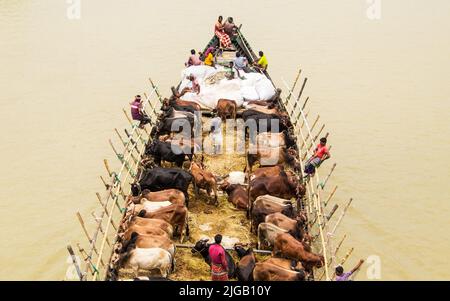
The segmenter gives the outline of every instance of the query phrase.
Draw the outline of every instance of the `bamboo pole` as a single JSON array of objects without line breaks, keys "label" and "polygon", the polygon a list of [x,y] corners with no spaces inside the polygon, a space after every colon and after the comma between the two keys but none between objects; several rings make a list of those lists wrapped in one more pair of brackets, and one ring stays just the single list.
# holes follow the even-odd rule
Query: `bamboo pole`
[{"label": "bamboo pole", "polygon": [[[100,218],[95,215],[95,212],[91,212],[91,216],[92,215],[100,230],[100,231],[103,235],[107,235],[108,234],[103,231],[103,228],[101,224],[102,219],[98,219]],[[111,245],[111,244],[108,238],[107,237],[107,242],[110,247]]]},{"label": "bamboo pole", "polygon": [[325,208],[334,195],[338,187],[337,184],[333,189],[332,191],[325,202],[324,203]]},{"label": "bamboo pole", "polygon": [[332,217],[338,208],[339,207],[336,203],[333,208],[330,212],[328,216],[326,218],[328,222]]},{"label": "bamboo pole", "polygon": [[331,175],[336,167],[337,163],[334,163],[329,173],[323,182],[322,182],[318,184],[317,183],[317,188],[319,188],[319,187],[323,190],[326,184],[331,176]]},{"label": "bamboo pole", "polygon": [[[318,115],[315,120],[312,126],[311,127],[311,131],[313,131],[313,130],[320,118],[320,115]],[[304,146],[305,146],[306,142],[304,140],[301,146],[302,150]],[[310,137],[309,134],[307,134],[306,139],[311,138],[309,139],[313,139],[311,135]]]},{"label": "bamboo pole", "polygon": [[83,279],[83,275],[76,259],[75,253],[74,252],[71,246],[72,245],[67,245],[67,249],[71,257],[73,265],[74,265],[78,275],[79,279],[81,280]]},{"label": "bamboo pole", "polygon": [[333,236],[336,230],[346,213],[353,200],[353,198],[351,198],[345,207],[338,220],[333,228],[333,230],[331,232],[331,236]]},{"label": "bamboo pole", "polygon": [[[92,263],[89,256],[85,250],[81,247],[79,243],[77,243],[77,247],[79,251],[82,256],[85,256],[84,261],[85,262],[87,266],[89,271],[93,274]],[[83,278],[80,280],[84,280],[84,279],[86,276],[86,274],[83,274]]]},{"label": "bamboo pole", "polygon": [[[127,145],[127,144],[123,139],[121,135],[117,129],[116,127],[115,129],[114,129],[119,138],[125,148]],[[133,153],[131,156],[134,162],[137,162],[138,160],[134,155]],[[134,147],[133,150],[135,149]]]},{"label": "bamboo pole", "polygon": [[[77,216],[83,230],[90,244],[91,242],[91,244],[95,242],[94,241],[90,236],[87,230],[84,222],[80,213],[78,212],[77,211]],[[99,254],[94,243],[93,247],[94,252],[98,255]],[[101,264],[104,265],[104,263],[105,262],[101,261]]]},{"label": "bamboo pole", "polygon": [[151,78],[149,76],[149,81],[153,88],[154,88],[158,98],[161,104],[162,102],[163,104],[163,99],[160,93],[158,88],[153,82]]},{"label": "bamboo pole", "polygon": [[[103,202],[99,193],[96,193],[97,198],[102,206],[103,210],[105,213],[108,218],[109,216],[109,211],[108,213],[106,205]],[[114,221],[111,220],[112,226],[113,226],[116,231],[117,229],[117,228],[114,222]]]},{"label": "bamboo pole", "polygon": [[292,86],[292,91],[290,88],[289,90],[289,94],[286,98],[284,104],[285,106],[290,99],[295,90],[296,85],[301,74],[302,70],[300,68],[299,70]]}]

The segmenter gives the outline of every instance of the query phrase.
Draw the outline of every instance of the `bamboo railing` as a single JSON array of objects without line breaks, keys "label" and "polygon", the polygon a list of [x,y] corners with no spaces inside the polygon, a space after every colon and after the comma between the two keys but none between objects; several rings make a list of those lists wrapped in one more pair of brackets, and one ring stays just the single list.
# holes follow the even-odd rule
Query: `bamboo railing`
[{"label": "bamboo railing", "polygon": [[[101,206],[101,212],[99,216],[92,212],[95,223],[92,237],[80,213],[77,211],[77,217],[84,233],[88,240],[89,244],[87,251],[78,242],[78,255],[72,246],[68,245],[68,250],[76,269],[79,280],[88,281],[104,280],[107,275],[108,267],[119,228],[116,223],[120,220],[124,212],[126,204],[126,198],[130,191],[130,187],[129,182],[133,182],[137,174],[141,158],[146,145],[150,138],[149,131],[144,127],[143,129],[139,128],[138,123],[132,120],[124,108],[124,113],[130,125],[131,129],[124,129],[126,137],[122,136],[119,131],[114,129],[123,148],[122,152],[119,151],[110,139],[109,143],[112,149],[121,164],[117,172],[111,170],[109,163],[105,158],[104,163],[109,179],[107,180],[102,176],[100,177],[106,190],[103,195],[97,192],[96,196]],[[154,125],[162,103],[162,98],[157,88],[149,78],[152,89],[148,96],[145,92],[144,97],[143,109],[151,119],[150,125]],[[75,256],[82,258],[80,267]],[[152,101],[154,94],[157,99]]]},{"label": "bamboo railing", "polygon": [[[320,240],[314,241],[313,245],[314,249],[324,257],[323,272],[315,274],[315,279],[318,280],[324,279],[330,281],[335,276],[330,272],[330,268],[336,265],[336,255],[340,248],[346,236],[340,241],[335,249],[333,249],[333,238],[337,228],[341,222],[350,205],[352,200],[346,205],[339,218],[335,223],[331,231],[329,231],[329,222],[340,205],[335,204],[326,216],[324,210],[331,201],[337,190],[337,186],[334,187],[327,197],[324,196],[324,189],[336,167],[336,162],[325,178],[321,180],[319,168],[316,168],[315,175],[306,181],[306,199],[308,219],[310,223],[310,235]],[[319,114],[314,120],[311,126],[307,118],[309,116],[304,111],[309,101],[309,96],[305,99],[302,106],[300,106],[303,93],[307,82],[307,78],[305,78],[296,99],[294,96],[297,83],[301,74],[300,69],[291,88],[283,79],[283,81],[288,93],[281,105],[289,115],[294,128],[294,133],[297,138],[297,144],[299,152],[300,164],[303,171],[304,165],[303,161],[313,155],[314,146],[318,144],[318,140],[326,124],[322,125],[315,135],[313,135],[314,130],[320,119]],[[341,261],[341,263],[345,262],[352,252]],[[328,132],[325,136],[329,136]]]}]

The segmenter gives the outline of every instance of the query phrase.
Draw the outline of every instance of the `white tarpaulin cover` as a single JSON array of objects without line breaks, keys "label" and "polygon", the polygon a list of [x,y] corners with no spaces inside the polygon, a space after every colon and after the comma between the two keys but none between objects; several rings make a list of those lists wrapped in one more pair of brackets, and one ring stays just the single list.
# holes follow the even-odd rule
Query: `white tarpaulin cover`
[{"label": "white tarpaulin cover", "polygon": [[204,108],[215,109],[218,99],[226,99],[235,100],[238,106],[241,107],[244,101],[257,100],[270,100],[275,94],[275,90],[271,82],[265,75],[258,73],[250,73],[240,72],[240,75],[246,77],[243,80],[238,78],[231,80],[226,79],[221,79],[213,84],[204,83],[206,78],[210,78],[219,72],[224,72],[223,66],[217,66],[217,69],[207,66],[202,65],[200,66],[191,66],[183,70],[181,74],[181,84],[179,88],[179,92],[189,84],[188,76],[192,74],[195,76],[200,86],[200,93],[187,93],[181,97],[183,100],[196,102]]}]

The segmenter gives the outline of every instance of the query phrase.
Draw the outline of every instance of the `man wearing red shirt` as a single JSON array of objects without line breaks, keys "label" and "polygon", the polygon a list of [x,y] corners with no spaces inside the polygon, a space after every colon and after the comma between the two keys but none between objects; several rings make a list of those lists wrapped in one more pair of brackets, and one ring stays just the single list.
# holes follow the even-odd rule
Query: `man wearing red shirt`
[{"label": "man wearing red shirt", "polygon": [[331,156],[326,145],[327,141],[325,137],[320,139],[320,143],[319,143],[314,151],[314,155],[305,163],[305,168],[304,172],[306,177],[310,175],[313,176],[315,172],[315,169],[320,166],[321,163],[327,159],[329,159]]},{"label": "man wearing red shirt", "polygon": [[228,268],[225,251],[221,244],[222,239],[222,235],[217,234],[214,239],[216,244],[212,244],[209,248],[209,254],[211,261],[211,273],[213,281],[228,281]]}]

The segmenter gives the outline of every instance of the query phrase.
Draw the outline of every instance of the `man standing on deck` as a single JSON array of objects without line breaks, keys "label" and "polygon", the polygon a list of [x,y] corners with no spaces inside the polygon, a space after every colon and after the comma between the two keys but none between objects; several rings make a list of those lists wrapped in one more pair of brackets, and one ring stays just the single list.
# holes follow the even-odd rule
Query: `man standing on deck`
[{"label": "man standing on deck", "polygon": [[336,281],[350,281],[349,279],[361,266],[364,262],[365,261],[361,259],[359,262],[350,272],[344,273],[344,270],[342,266],[338,266],[335,271],[336,273]]},{"label": "man standing on deck", "polygon": [[330,158],[331,156],[326,145],[327,141],[328,140],[324,137],[320,139],[320,143],[319,143],[314,151],[314,155],[309,159],[307,160],[305,164],[304,177],[313,176],[315,173],[315,169],[320,166],[322,162]]},{"label": "man standing on deck", "polygon": [[151,120],[146,114],[143,110],[142,102],[141,100],[141,96],[137,94],[134,101],[130,103],[131,109],[131,113],[133,120],[137,120],[140,121],[139,128],[143,128],[145,124],[149,123]]},{"label": "man standing on deck", "polygon": [[228,267],[226,257],[225,249],[221,246],[222,236],[223,235],[217,234],[214,239],[216,244],[212,244],[209,248],[209,254],[211,261],[211,277],[212,281],[228,281]]}]

